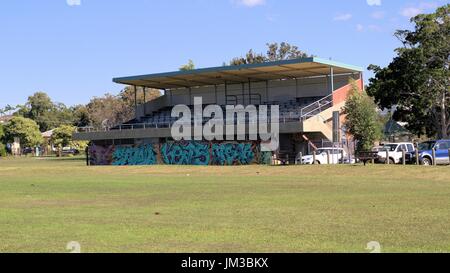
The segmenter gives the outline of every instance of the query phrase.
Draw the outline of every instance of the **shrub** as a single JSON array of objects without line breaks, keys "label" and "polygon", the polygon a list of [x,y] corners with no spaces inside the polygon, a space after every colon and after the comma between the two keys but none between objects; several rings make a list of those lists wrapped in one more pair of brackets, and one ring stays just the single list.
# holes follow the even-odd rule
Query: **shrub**
[{"label": "shrub", "polygon": [[5,145],[2,143],[0,143],[0,157],[6,157],[7,155],[7,153]]}]

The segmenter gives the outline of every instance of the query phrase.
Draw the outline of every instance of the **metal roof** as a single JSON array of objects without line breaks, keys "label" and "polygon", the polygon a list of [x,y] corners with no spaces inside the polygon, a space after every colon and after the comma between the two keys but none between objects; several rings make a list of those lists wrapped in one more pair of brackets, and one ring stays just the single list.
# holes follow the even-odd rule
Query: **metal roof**
[{"label": "metal roof", "polygon": [[171,89],[218,85],[227,83],[232,84],[250,82],[255,82],[319,76],[329,75],[331,66],[335,74],[343,74],[361,72],[364,70],[360,67],[354,66],[320,58],[312,57],[298,59],[233,66],[225,66],[199,69],[187,71],[180,71],[136,76],[117,78],[112,79],[114,82],[122,84],[146,87],[160,89]]}]

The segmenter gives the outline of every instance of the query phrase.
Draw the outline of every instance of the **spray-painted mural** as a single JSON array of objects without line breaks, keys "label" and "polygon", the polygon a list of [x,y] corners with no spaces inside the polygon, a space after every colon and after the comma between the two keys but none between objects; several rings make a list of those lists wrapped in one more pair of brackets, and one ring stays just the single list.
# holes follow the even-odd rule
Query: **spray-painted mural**
[{"label": "spray-painted mural", "polygon": [[91,165],[111,165],[113,160],[112,159],[112,154],[114,150],[114,146],[109,146],[105,147],[103,146],[91,145],[89,148],[89,160]]},{"label": "spray-painted mural", "polygon": [[113,160],[112,165],[119,165],[117,166],[126,165],[152,165],[157,164],[156,154],[152,145],[148,144],[147,145],[143,145],[135,147],[119,146],[116,147],[113,153]]},{"label": "spray-painted mural", "polygon": [[260,144],[256,142],[224,142],[220,143],[214,142],[187,141],[181,142],[169,142],[159,145],[153,145],[149,144],[136,146],[116,146],[112,145],[107,147],[91,145],[89,149],[90,161],[91,165],[152,165],[157,164],[180,165],[237,165],[260,164],[270,164],[272,152],[260,152]]},{"label": "spray-painted mural", "polygon": [[163,160],[164,164],[175,165],[209,165],[210,159],[209,147],[208,143],[190,141],[188,142],[170,142],[162,144],[161,151],[161,156]]},{"label": "spray-painted mural", "polygon": [[255,158],[255,147],[250,143],[222,143],[218,144],[212,144],[212,150],[213,162],[218,165],[244,165],[251,164]]}]

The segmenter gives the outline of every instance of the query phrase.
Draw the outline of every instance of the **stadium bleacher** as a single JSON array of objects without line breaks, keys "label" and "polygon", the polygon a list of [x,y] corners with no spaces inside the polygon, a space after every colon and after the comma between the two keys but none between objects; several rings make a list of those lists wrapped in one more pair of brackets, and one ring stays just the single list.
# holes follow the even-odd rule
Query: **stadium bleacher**
[{"label": "stadium bleacher", "polygon": [[[134,119],[110,129],[115,130],[151,128],[168,128],[179,119],[176,117],[171,117],[172,107],[166,107],[154,113],[141,118],[140,120]],[[297,99],[283,102],[267,102],[263,104],[269,106],[268,117],[270,120],[270,105],[279,105],[279,113],[280,123],[300,121],[302,117],[302,110],[306,107],[319,101],[325,97],[305,97],[303,98],[295,98]],[[235,124],[244,122],[249,124],[250,120],[247,114],[245,120],[235,120]],[[203,125],[211,119],[204,117],[203,120]],[[225,106],[221,105],[223,111],[225,114]],[[190,106],[192,114],[194,107]],[[203,105],[204,108],[209,105]]]}]

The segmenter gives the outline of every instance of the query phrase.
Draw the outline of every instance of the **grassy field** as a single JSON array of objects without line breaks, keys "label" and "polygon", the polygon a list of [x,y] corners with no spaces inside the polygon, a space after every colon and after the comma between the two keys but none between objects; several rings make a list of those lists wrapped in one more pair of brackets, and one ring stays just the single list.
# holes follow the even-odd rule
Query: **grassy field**
[{"label": "grassy field", "polygon": [[68,252],[65,245],[70,241],[79,241],[82,252],[367,252],[366,246],[369,241],[381,242],[383,252],[450,252],[450,167],[380,166],[335,166],[271,167],[267,166],[211,167],[148,166],[140,167],[86,167],[81,159],[30,159],[0,159],[0,252]]}]

